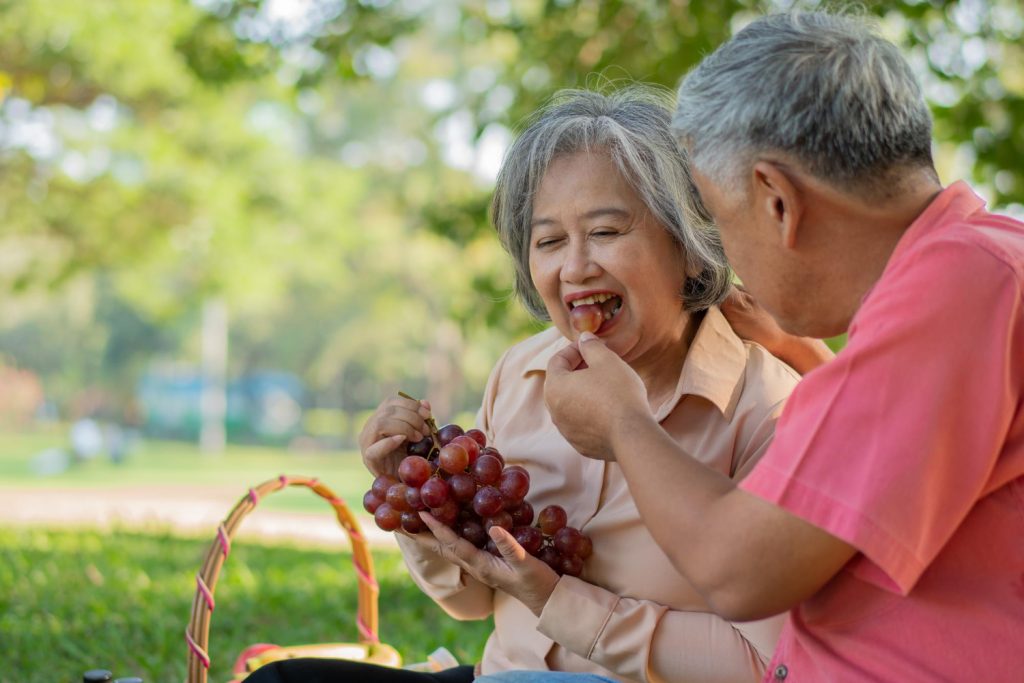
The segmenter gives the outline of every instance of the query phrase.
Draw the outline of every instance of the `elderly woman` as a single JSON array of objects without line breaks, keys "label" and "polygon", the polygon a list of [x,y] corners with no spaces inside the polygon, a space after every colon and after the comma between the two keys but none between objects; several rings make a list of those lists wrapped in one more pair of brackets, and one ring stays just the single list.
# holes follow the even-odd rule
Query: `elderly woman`
[{"label": "elderly woman", "polygon": [[[767,446],[783,404],[799,376],[759,346],[739,339],[717,306],[729,289],[729,272],[714,233],[693,228],[706,222],[688,219],[687,176],[670,130],[671,94],[636,86],[608,95],[585,91],[565,91],[539,112],[506,154],[493,199],[493,223],[515,266],[515,289],[530,312],[553,326],[507,350],[490,375],[477,425],[508,462],[524,465],[531,474],[530,501],[536,510],[555,503],[567,509],[570,523],[592,538],[593,552],[579,577],[559,576],[543,562],[528,555],[500,527],[490,530],[503,558],[478,550],[432,518],[431,533],[397,537],[410,572],[420,588],[456,619],[495,619],[477,674],[519,669],[593,673],[618,681],[756,681],[762,676],[782,625],[781,617],[733,624],[710,613],[704,601],[675,570],[642,521],[618,465],[581,457],[554,427],[542,400],[547,361],[578,337],[570,321],[574,307],[598,307],[602,321],[595,333],[643,378],[650,411],[667,433],[711,468],[736,479],[747,474]],[[428,405],[399,397],[385,400],[365,427],[360,440],[366,466],[375,474],[393,471],[407,441],[419,441],[427,432]],[[279,664],[284,680],[303,680],[300,667],[316,667],[316,680],[425,680],[410,672],[388,672],[363,665],[321,662]],[[447,673],[447,680],[472,680],[469,667]]]}]

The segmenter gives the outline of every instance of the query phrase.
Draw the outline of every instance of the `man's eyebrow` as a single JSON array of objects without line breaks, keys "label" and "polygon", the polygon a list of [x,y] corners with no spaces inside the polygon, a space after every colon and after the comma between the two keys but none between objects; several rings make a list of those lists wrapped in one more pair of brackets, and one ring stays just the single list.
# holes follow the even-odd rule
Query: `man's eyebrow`
[{"label": "man's eyebrow", "polygon": [[[582,218],[589,220],[602,217],[608,216],[616,218],[629,218],[630,212],[624,208],[612,206],[600,207],[591,210],[583,214]],[[555,219],[542,216],[531,221],[531,228],[542,226],[554,225],[558,222]]]}]

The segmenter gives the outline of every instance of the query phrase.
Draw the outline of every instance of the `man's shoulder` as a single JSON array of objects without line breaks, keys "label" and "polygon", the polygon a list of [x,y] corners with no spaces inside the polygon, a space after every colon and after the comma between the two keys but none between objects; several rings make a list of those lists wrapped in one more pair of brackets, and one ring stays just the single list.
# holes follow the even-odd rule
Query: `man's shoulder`
[{"label": "man's shoulder", "polygon": [[973,277],[972,268],[983,270],[990,267],[1002,265],[1015,274],[1018,280],[1024,279],[1024,222],[1009,216],[990,212],[981,208],[959,219],[951,221],[941,229],[930,232],[915,244],[913,250],[918,256],[925,255],[940,259],[944,257],[953,258],[961,262],[963,267],[951,273],[952,276]]}]

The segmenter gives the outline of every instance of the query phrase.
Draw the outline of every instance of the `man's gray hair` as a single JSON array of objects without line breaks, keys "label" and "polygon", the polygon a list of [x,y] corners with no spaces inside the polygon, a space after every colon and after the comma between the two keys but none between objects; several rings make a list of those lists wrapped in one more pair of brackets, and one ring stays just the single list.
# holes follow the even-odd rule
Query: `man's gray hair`
[{"label": "man's gray hair", "polygon": [[674,99],[669,91],[651,86],[635,84],[606,94],[590,90],[562,90],[528,120],[526,127],[507,151],[498,175],[491,208],[491,218],[503,246],[513,258],[515,270],[515,291],[527,309],[540,320],[551,319],[530,275],[529,260],[533,198],[551,162],[558,156],[591,151],[608,154],[654,218],[667,230],[686,257],[686,280],[680,293],[685,310],[698,311],[720,302],[729,288],[730,274],[721,244],[695,194],[689,175],[670,127]]},{"label": "man's gray hair", "polygon": [[914,167],[933,170],[931,151],[931,116],[914,73],[895,45],[880,37],[864,18],[819,12],[796,12],[764,16],[753,21],[689,72],[680,87],[672,126],[695,167],[720,184],[747,186],[743,175],[758,154],[777,152],[794,157],[809,173],[833,185],[877,196],[887,196],[899,190],[891,171]]}]

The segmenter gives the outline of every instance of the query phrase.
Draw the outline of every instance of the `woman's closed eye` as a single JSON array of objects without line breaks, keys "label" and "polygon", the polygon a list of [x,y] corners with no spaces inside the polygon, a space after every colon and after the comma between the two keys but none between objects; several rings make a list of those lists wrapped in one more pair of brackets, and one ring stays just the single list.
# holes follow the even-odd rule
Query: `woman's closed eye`
[{"label": "woman's closed eye", "polygon": [[535,248],[541,249],[552,246],[560,242],[562,238],[558,237],[548,237],[537,240],[535,244]]}]

